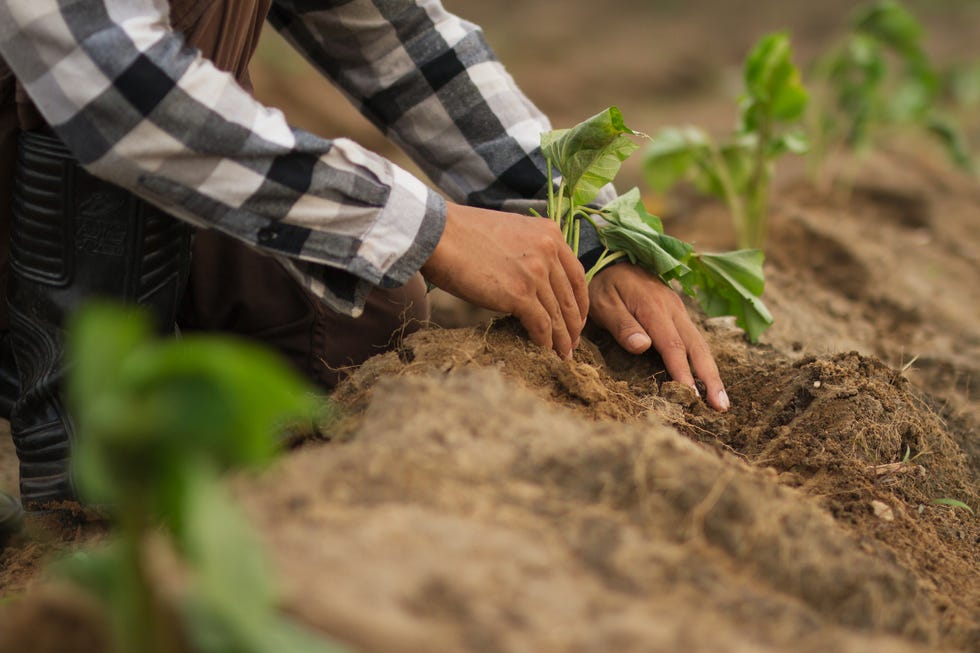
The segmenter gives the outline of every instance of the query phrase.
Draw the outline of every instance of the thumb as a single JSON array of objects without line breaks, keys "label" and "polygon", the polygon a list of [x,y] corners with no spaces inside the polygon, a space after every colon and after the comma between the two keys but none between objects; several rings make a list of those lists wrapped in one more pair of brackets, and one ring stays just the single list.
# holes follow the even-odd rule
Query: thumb
[{"label": "thumb", "polygon": [[628,324],[621,324],[619,328],[614,332],[617,342],[625,349],[631,353],[638,354],[643,352],[650,348],[652,341],[650,337],[636,320],[629,316]]},{"label": "thumb", "polygon": [[617,343],[627,351],[634,354],[639,354],[649,349],[652,343],[651,338],[644,328],[634,317],[620,297],[616,296],[616,301],[609,306],[599,315],[594,315],[598,322],[616,339]]}]

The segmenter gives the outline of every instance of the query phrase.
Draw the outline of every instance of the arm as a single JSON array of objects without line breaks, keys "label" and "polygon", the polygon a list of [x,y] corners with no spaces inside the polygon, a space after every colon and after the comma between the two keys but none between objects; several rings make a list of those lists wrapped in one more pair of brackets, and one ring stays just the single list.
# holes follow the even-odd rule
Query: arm
[{"label": "arm", "polygon": [[[523,94],[490,49],[478,27],[446,11],[437,0],[352,0],[341,3],[276,0],[269,21],[324,74],[329,77],[384,134],[401,146],[439,187],[455,202],[527,215],[529,207],[544,212],[546,166],[539,147],[541,132],[552,129],[546,117]],[[594,231],[586,224],[580,250],[585,257],[597,258],[601,248]]]},{"label": "arm", "polygon": [[217,228],[281,258],[287,266],[337,309],[356,314],[370,286],[403,284],[429,258],[441,236],[445,218],[445,202],[407,172],[345,139],[325,140],[289,127],[280,113],[258,104],[226,74],[219,71],[171,31],[164,2],[149,0],[108,0],[65,3],[54,0],[9,0],[0,4],[0,51],[50,125],[89,171],[128,189],[181,218],[201,226]]},{"label": "arm", "polygon": [[[500,241],[522,245],[517,259],[499,248],[482,247],[484,235],[458,218],[470,214],[454,204],[449,237],[444,232],[450,213],[443,199],[402,169],[346,139],[327,140],[290,128],[279,112],[263,107],[171,31],[163,0],[9,0],[0,4],[0,54],[11,66],[43,115],[77,158],[91,173],[123,186],[185,221],[221,230],[273,255],[335,309],[357,316],[372,285],[400,286],[426,263],[427,272],[463,296],[478,298],[489,308],[515,313],[536,341],[566,355],[577,340],[588,304],[582,268],[556,245],[562,242],[542,221],[505,221]],[[475,287],[489,276],[503,281],[492,290]]]}]

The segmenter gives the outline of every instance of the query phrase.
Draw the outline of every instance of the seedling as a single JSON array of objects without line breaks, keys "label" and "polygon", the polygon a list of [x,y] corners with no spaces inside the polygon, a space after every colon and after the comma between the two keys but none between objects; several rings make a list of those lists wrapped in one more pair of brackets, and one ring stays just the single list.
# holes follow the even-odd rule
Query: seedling
[{"label": "seedling", "polygon": [[[232,468],[251,467],[268,462],[279,447],[274,434],[291,419],[311,419],[321,408],[303,382],[276,357],[251,345],[213,337],[152,340],[145,315],[106,305],[84,309],[69,328],[68,346],[72,367],[67,390],[79,430],[74,455],[76,481],[87,504],[103,506],[115,523],[116,538],[103,550],[78,554],[63,563],[65,574],[98,596],[107,608],[119,653],[175,653],[179,651],[265,653],[284,651],[325,653],[338,650],[281,618],[275,610],[275,597],[265,561],[256,538],[220,484],[220,473]],[[169,542],[187,570],[189,591],[175,607],[154,590],[147,568],[146,542],[158,532]]]},{"label": "seedling", "polygon": [[799,71],[792,61],[792,52],[788,37],[782,33],[773,33],[762,38],[748,55],[744,67],[745,91],[740,101],[739,118],[733,134],[724,142],[717,143],[703,130],[697,127],[668,127],[654,136],[645,156],[644,169],[647,181],[654,190],[663,193],[681,181],[690,180],[699,191],[721,198],[727,205],[734,225],[738,247],[744,248],[764,248],[767,235],[769,191],[775,160],[786,153],[804,154],[808,147],[800,122],[808,102],[808,95],[801,82]]},{"label": "seedling", "polygon": [[945,505],[959,508],[967,510],[970,514],[974,514],[973,510],[969,505],[962,501],[951,498],[937,498],[930,501],[931,504],[938,505]]},{"label": "seedling", "polygon": [[549,177],[557,170],[561,181],[548,189],[548,217],[558,224],[571,248],[578,254],[582,219],[594,225],[605,249],[593,267],[585,273],[589,281],[603,268],[624,257],[657,276],[665,283],[677,282],[686,294],[696,298],[708,316],[732,315],[754,342],[772,323],[771,314],[759,298],[764,290],[763,253],[757,250],[743,250],[719,254],[697,253],[692,245],[665,234],[661,220],[645,209],[638,189],[634,188],[599,208],[592,205],[602,188],[614,180],[623,162],[639,147],[632,139],[645,136],[627,127],[620,109],[611,107],[572,128],[546,132],[541,139],[542,151],[547,161]]},{"label": "seedling", "polygon": [[[941,113],[937,107],[943,91],[943,78],[933,66],[922,45],[924,29],[912,14],[894,0],[884,0],[861,9],[855,16],[850,31],[841,44],[817,61],[812,74],[812,86],[818,92],[809,117],[811,142],[811,172],[819,172],[826,156],[833,148],[844,147],[862,157],[873,149],[885,133],[896,128],[917,128],[937,139],[955,165],[968,172],[975,172],[976,168],[965,138],[955,121]],[[969,76],[962,76],[952,90],[968,92]]]}]

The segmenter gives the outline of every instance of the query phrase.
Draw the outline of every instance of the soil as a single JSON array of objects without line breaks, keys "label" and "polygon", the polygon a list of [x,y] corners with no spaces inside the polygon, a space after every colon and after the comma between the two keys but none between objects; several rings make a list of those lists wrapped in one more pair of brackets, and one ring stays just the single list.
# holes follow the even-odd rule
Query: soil
[{"label": "soil", "polygon": [[[980,184],[952,169],[928,142],[902,138],[863,159],[849,188],[815,186],[792,164],[782,169],[774,196],[765,299],[777,321],[755,345],[727,319],[705,319],[693,304],[689,309],[710,342],[734,406],[726,415],[709,410],[692,390],[670,380],[657,354],[628,355],[605,333],[591,330],[571,362],[529,344],[518,324],[437,295],[434,324],[356,369],[334,394],[346,417],[332,437],[304,442],[262,475],[229,480],[265,540],[282,586],[284,609],[303,623],[363,651],[568,651],[980,651],[980,252]],[[751,13],[726,2],[616,1],[594,8],[551,1],[482,3],[446,0],[449,7],[481,24],[518,81],[558,124],[572,123],[612,102],[622,105],[629,124],[646,132],[681,121],[727,129],[731,116],[728,88],[746,48],[767,28],[786,26],[803,58],[829,43],[851,3],[756,2]],[[0,651],[101,651],[106,638],[96,609],[46,580],[40,571],[49,556],[100,537],[88,527],[53,538],[21,538],[0,551]],[[334,106],[330,90],[294,82],[310,74],[282,63],[278,44],[270,42],[255,67],[256,87],[312,129],[328,133],[311,107]],[[731,248],[732,236],[724,209],[683,189],[656,202],[669,232],[707,249]],[[952,3],[943,11],[918,3],[939,60],[977,51],[970,28],[980,16],[976,5]],[[396,157],[371,129],[341,108],[331,124]],[[13,488],[12,450],[0,447],[0,488]],[[592,35],[571,52],[557,48],[571,33]],[[61,635],[50,642],[31,635],[42,625]],[[835,158],[830,165],[853,169],[854,161]],[[973,509],[937,503],[952,498]]]}]

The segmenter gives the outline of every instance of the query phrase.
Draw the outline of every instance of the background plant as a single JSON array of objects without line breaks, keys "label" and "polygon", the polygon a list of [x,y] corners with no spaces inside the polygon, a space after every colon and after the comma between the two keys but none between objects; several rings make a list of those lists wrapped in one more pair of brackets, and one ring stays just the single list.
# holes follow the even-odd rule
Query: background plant
[{"label": "background plant", "polygon": [[[69,329],[69,352],[72,364],[68,392],[79,429],[74,457],[76,481],[86,503],[103,506],[114,522],[115,536],[104,549],[75,555],[61,565],[64,572],[103,601],[107,608],[119,653],[172,653],[178,651],[262,653],[286,651],[325,653],[338,650],[279,617],[267,565],[257,540],[219,482],[225,470],[267,464],[278,448],[277,434],[292,419],[312,420],[324,408],[286,365],[265,350],[229,339],[199,336],[164,340],[152,339],[146,315],[110,306],[94,306],[83,310]],[[158,534],[165,536],[186,568],[189,588],[175,606],[154,590],[147,568],[147,541]]]},{"label": "background plant", "polygon": [[763,255],[760,250],[743,250],[719,254],[695,252],[692,245],[665,234],[661,219],[647,211],[636,187],[599,208],[592,205],[602,188],[614,180],[623,162],[639,147],[632,138],[645,136],[627,127],[620,109],[611,107],[572,128],[546,132],[541,139],[542,151],[548,163],[549,178],[556,169],[561,176],[556,187],[548,188],[548,216],[557,222],[570,246],[578,254],[582,219],[594,225],[605,249],[586,275],[589,282],[599,270],[624,257],[657,276],[665,283],[677,282],[685,293],[695,298],[709,316],[732,315],[753,342],[772,324],[771,314],[759,298],[764,290]]},{"label": "background plant", "polygon": [[739,103],[739,115],[735,131],[724,141],[716,142],[702,129],[694,126],[665,128],[654,136],[644,158],[644,171],[647,183],[661,194],[683,180],[691,181],[699,191],[722,199],[729,209],[739,248],[764,248],[768,229],[769,192],[775,160],[789,152],[800,154],[807,152],[808,144],[801,123],[808,101],[808,94],[801,82],[799,69],[793,63],[790,41],[784,33],[773,33],[762,38],[749,53],[744,65],[745,91]]},{"label": "background plant", "polygon": [[943,74],[934,67],[923,46],[924,29],[917,19],[900,4],[891,0],[883,0],[862,8],[857,12],[843,41],[816,61],[809,82],[816,98],[808,118],[812,145],[810,170],[817,176],[822,173],[826,156],[835,148],[843,148],[864,156],[881,141],[886,133],[899,129],[916,129],[928,134],[939,142],[952,162],[965,172],[976,172],[976,167],[965,138],[956,121],[940,109],[944,95],[951,95],[959,101],[967,101],[975,92],[976,72],[969,67],[962,67]]}]

